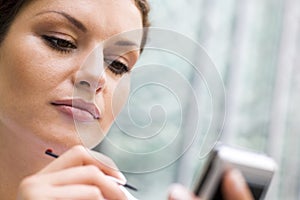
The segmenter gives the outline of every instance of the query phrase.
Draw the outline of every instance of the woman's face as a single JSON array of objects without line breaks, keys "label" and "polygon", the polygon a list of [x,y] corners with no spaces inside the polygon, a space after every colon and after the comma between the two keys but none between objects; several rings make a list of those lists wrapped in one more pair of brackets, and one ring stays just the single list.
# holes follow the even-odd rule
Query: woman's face
[{"label": "woman's face", "polygon": [[129,73],[139,56],[139,51],[135,45],[141,43],[141,34],[137,34],[133,37],[122,36],[107,40],[113,36],[123,32],[142,28],[141,15],[133,0],[40,0],[33,1],[21,10],[13,22],[7,35],[0,48],[0,133],[19,141],[32,142],[36,141],[40,144],[55,145],[63,148],[80,143],[80,139],[84,139],[88,145],[95,145],[107,131],[126,100],[129,90]]}]

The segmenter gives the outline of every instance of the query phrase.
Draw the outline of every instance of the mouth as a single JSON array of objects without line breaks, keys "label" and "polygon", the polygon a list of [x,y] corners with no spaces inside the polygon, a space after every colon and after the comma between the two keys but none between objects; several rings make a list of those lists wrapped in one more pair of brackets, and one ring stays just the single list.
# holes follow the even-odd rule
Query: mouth
[{"label": "mouth", "polygon": [[96,105],[92,103],[87,102],[82,99],[68,99],[64,100],[58,100],[50,103],[54,106],[60,111],[70,117],[77,121],[85,122],[89,122],[94,121],[100,119],[100,112]]}]

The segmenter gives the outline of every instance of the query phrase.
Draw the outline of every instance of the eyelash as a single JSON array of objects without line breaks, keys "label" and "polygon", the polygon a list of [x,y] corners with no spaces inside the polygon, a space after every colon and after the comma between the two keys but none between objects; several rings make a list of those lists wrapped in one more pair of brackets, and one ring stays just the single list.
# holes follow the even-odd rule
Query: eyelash
[{"label": "eyelash", "polygon": [[62,53],[68,53],[75,49],[77,49],[77,46],[75,45],[70,41],[56,37],[52,36],[43,35],[42,38],[47,42],[49,46],[55,50],[56,50]]},{"label": "eyelash", "polygon": [[104,59],[104,61],[108,64],[108,68],[115,74],[117,75],[121,75],[126,73],[130,71],[128,66],[120,61],[116,60],[114,60]]},{"label": "eyelash", "polygon": [[[52,36],[44,35],[42,37],[47,43],[53,49],[62,53],[70,53],[72,50],[77,49],[77,46],[75,45],[70,41],[56,37]],[[116,60],[104,59],[105,63],[107,63],[108,67],[112,73],[113,72],[116,75],[121,75],[126,73],[130,71],[128,66],[120,61]]]}]

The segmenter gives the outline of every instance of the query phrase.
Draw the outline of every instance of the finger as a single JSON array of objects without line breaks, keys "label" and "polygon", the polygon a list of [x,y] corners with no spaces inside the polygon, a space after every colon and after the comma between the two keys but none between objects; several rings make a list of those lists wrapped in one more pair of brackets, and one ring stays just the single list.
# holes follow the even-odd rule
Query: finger
[{"label": "finger", "polygon": [[170,187],[169,192],[168,200],[200,200],[194,196],[194,195],[181,185],[177,184],[175,184]]},{"label": "finger", "polygon": [[127,182],[126,178],[123,174],[119,169],[113,160],[107,156],[104,155],[98,152],[91,150],[89,150],[90,154],[97,160],[104,165],[102,169],[101,169],[105,174],[118,178],[120,180],[125,184]]},{"label": "finger", "polygon": [[253,200],[252,194],[251,193],[246,182],[241,173],[237,170],[231,170],[227,172],[226,172],[224,176],[222,187],[222,192],[226,200]]},{"label": "finger", "polygon": [[80,200],[84,199],[95,200],[104,200],[104,198],[100,190],[96,186],[78,185],[68,185],[66,186],[56,187],[49,190],[49,192],[52,194],[50,195],[54,197],[57,199],[65,199]]},{"label": "finger", "polygon": [[57,186],[62,186],[78,184],[96,186],[100,192],[101,191],[104,197],[111,199],[124,199],[125,195],[120,188],[118,184],[110,179],[102,172],[98,168],[93,165],[85,166],[74,167],[55,172],[50,173],[46,174],[40,174],[38,178],[39,182],[46,182],[52,185]]},{"label": "finger", "polygon": [[120,172],[114,162],[109,158],[101,154],[87,149],[82,146],[73,146],[70,150],[59,156],[59,158],[58,158],[52,162],[39,172],[41,174],[58,171],[63,169],[72,168],[70,167],[89,165],[94,165],[96,166],[102,171],[106,174],[114,177],[125,183],[126,183],[126,179],[124,175]]},{"label": "finger", "polygon": [[[104,199],[101,192],[98,187],[91,185],[82,185],[78,184],[63,186],[54,186],[50,184],[43,184],[37,176],[27,177],[27,178],[23,180],[19,187],[18,194],[18,199],[53,199],[68,200],[66,199],[73,200],[84,200],[82,199],[100,200]],[[42,176],[44,175],[39,175]]]}]

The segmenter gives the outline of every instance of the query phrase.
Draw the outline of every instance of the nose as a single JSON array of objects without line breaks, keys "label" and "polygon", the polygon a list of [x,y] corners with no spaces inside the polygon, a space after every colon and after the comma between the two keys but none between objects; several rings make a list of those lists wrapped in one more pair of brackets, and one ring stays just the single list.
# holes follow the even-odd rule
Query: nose
[{"label": "nose", "polygon": [[105,69],[104,66],[103,51],[101,46],[99,46],[92,51],[85,60],[76,74],[75,87],[78,88],[88,90],[91,92],[96,93],[94,92],[99,92],[105,87],[106,79]]}]

